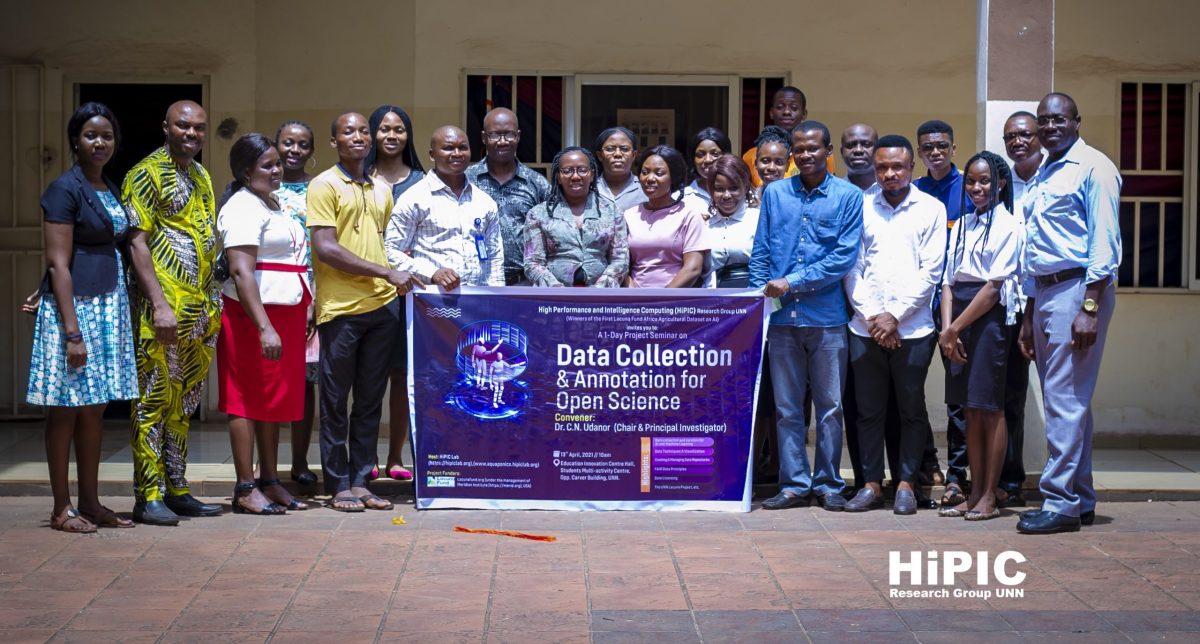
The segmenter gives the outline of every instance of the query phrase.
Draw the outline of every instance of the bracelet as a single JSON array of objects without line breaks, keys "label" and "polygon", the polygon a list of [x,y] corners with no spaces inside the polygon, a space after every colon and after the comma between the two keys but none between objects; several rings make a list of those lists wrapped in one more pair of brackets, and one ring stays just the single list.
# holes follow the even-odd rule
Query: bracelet
[{"label": "bracelet", "polygon": [[83,336],[82,333],[77,333],[73,334],[69,334],[65,335],[65,341],[69,343],[72,342],[79,342],[83,340]]}]

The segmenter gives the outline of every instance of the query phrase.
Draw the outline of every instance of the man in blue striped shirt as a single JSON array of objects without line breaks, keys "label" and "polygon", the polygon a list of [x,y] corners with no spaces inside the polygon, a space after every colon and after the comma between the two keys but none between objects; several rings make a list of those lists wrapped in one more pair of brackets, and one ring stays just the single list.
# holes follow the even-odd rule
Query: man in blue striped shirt
[{"label": "man in blue striped shirt", "polygon": [[[833,150],[828,127],[817,121],[803,121],[792,130],[792,156],[800,174],[768,185],[764,194],[749,267],[751,287],[762,288],[765,296],[778,299],[779,308],[772,315],[768,335],[771,374],[779,416],[780,492],[763,503],[763,509],[780,509],[808,504],[811,493],[826,510],[839,511],[846,506],[841,494],[845,486],[839,471],[842,446],[842,393],[846,379],[848,310],[841,280],[855,263],[862,229],[862,192],[852,184],[829,173],[825,162]],[[807,426],[804,417],[805,389],[811,383],[816,423],[815,459],[810,472],[805,447]]]},{"label": "man in blue striped shirt", "polygon": [[1057,92],[1046,95],[1037,108],[1038,137],[1047,156],[1033,179],[1024,203],[1026,210],[1026,243],[1022,278],[1028,299],[1019,337],[1022,353],[1035,361],[1042,382],[1049,454],[1039,485],[1044,501],[1041,510],[1022,513],[1017,531],[1036,535],[1078,530],[1094,521],[1096,500],[1092,476],[1093,418],[1091,408],[1107,331],[1115,306],[1115,279],[1122,255],[1119,222],[1120,175],[1113,162],[1079,138],[1080,116],[1072,97]]}]

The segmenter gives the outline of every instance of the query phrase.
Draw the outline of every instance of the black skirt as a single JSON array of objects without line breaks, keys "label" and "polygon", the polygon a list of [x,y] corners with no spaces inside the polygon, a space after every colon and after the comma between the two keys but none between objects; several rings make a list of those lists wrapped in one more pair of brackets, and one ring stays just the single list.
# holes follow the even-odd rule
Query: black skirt
[{"label": "black skirt", "polygon": [[[968,408],[995,411],[1003,410],[1004,404],[1007,359],[1012,338],[1006,323],[1006,308],[998,303],[959,334],[967,359],[966,365],[948,362],[945,397],[947,405],[961,405]],[[951,287],[953,299],[952,314],[955,319],[967,308],[984,283],[980,282],[958,282]]]}]

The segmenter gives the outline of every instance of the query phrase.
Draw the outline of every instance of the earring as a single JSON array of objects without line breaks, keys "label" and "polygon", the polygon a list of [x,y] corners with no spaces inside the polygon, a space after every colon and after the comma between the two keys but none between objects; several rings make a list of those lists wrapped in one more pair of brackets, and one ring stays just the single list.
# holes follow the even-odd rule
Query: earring
[{"label": "earring", "polygon": [[315,155],[311,156],[308,162],[306,162],[305,169],[308,170],[315,169],[316,165],[316,160]]}]

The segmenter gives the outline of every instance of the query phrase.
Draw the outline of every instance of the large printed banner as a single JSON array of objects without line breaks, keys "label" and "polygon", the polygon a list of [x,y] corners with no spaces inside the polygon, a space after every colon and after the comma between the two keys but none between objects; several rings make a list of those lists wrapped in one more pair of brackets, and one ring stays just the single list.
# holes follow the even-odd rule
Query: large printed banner
[{"label": "large printed banner", "polygon": [[434,289],[411,293],[408,310],[409,376],[418,508],[719,510],[749,512],[751,500],[751,437],[768,306],[760,291],[722,290],[511,288],[465,288],[449,295]]}]

